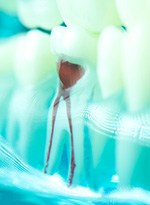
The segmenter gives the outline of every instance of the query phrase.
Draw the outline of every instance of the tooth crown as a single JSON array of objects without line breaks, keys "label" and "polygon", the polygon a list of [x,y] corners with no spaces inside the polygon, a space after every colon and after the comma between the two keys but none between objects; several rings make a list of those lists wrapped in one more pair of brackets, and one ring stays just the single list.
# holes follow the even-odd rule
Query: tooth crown
[{"label": "tooth crown", "polygon": [[34,0],[28,1],[20,0],[18,3],[18,11],[19,17],[23,24],[28,27],[31,28],[41,27],[42,28],[47,30],[51,30],[52,27],[61,23],[62,21],[62,19],[57,8],[56,1],[54,0]]},{"label": "tooth crown", "polygon": [[53,52],[59,59],[63,58],[64,60],[68,60],[73,63],[79,64],[84,66],[86,64],[96,65],[97,57],[97,49],[98,35],[95,35],[87,32],[83,29],[79,27],[72,27],[74,26],[64,27],[59,26],[54,28],[53,29],[51,35],[51,47]]},{"label": "tooth crown", "polygon": [[71,1],[65,0],[57,0],[58,7],[63,18],[66,24],[70,26],[70,25],[74,25],[78,26],[79,25],[88,30],[94,32],[99,32],[104,28],[107,26],[114,25],[120,25],[121,23],[120,18],[119,18],[115,3],[115,0],[104,0],[106,1],[100,0],[84,0],[80,1],[72,0]]},{"label": "tooth crown", "polygon": [[16,75],[21,84],[26,85],[32,84],[34,85],[38,83],[49,75],[55,73],[56,69],[56,63],[55,58],[50,51],[50,40],[49,35],[43,33],[43,32],[36,30],[34,30],[29,32],[23,37],[22,38],[18,44],[17,52],[15,60],[15,69]]}]

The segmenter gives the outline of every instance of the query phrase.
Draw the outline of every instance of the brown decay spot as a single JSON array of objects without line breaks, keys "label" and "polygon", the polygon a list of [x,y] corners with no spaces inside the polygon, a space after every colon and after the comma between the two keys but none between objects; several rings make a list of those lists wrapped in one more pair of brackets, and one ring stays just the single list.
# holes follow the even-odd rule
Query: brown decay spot
[{"label": "brown decay spot", "polygon": [[[44,173],[47,173],[47,169],[49,165],[50,157],[53,141],[54,130],[57,112],[58,110],[60,99],[62,96],[66,103],[66,109],[69,126],[70,131],[71,145],[71,162],[70,160],[71,167],[69,179],[69,184],[67,185],[71,186],[73,181],[74,173],[76,165],[75,163],[74,148],[74,140],[72,124],[71,109],[70,93],[70,89],[81,79],[85,72],[85,70],[80,66],[76,64],[73,64],[67,61],[61,61],[58,65],[58,72],[59,76],[61,83],[60,81],[59,91],[54,103],[53,107],[52,120],[52,129],[50,135],[50,142],[47,154],[46,162],[44,170]],[[66,91],[67,88],[71,88],[67,90]]]}]

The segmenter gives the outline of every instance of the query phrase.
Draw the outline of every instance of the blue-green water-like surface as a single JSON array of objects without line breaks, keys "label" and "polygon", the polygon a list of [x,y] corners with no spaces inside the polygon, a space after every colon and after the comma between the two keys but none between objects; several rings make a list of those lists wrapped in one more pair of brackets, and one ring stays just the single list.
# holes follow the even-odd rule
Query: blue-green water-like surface
[{"label": "blue-green water-like surface", "polygon": [[18,205],[53,205],[74,205],[78,204],[79,205],[86,204],[93,205],[104,204],[127,205],[139,205],[150,204],[150,195],[149,193],[139,189],[122,191],[117,190],[109,194],[102,194],[102,192],[94,192],[85,187],[68,188],[61,178],[57,175],[52,176],[48,176],[34,169],[27,165],[18,158],[9,147],[5,141],[1,137],[0,144],[0,204],[9,205],[9,204]]}]

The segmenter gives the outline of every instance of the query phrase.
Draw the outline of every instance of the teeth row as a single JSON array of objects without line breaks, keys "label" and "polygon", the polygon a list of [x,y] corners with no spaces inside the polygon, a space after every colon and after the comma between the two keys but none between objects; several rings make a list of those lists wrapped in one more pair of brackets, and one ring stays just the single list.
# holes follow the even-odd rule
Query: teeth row
[{"label": "teeth row", "polygon": [[[47,35],[35,30],[31,31],[26,35],[21,37],[18,44],[14,64],[16,77],[20,84],[20,88],[16,92],[11,102],[7,137],[11,144],[16,147],[18,151],[28,163],[40,169],[44,167],[44,148],[46,152],[46,157],[45,172],[52,174],[59,171],[61,164],[67,169],[68,165],[62,162],[63,156],[67,158],[69,166],[69,170],[68,179],[69,185],[76,184],[82,184],[86,177],[89,186],[96,190],[110,181],[112,176],[116,173],[116,166],[120,179],[120,186],[139,186],[149,190],[149,173],[150,169],[149,164],[150,147],[145,147],[131,140],[127,141],[121,140],[123,130],[131,120],[121,116],[123,109],[119,104],[118,98],[105,105],[101,104],[97,110],[88,103],[91,98],[95,97],[93,103],[97,104],[98,101],[101,97],[101,93],[97,94],[94,86],[97,85],[97,78],[92,69],[96,66],[98,61],[98,76],[103,97],[108,98],[123,89],[125,90],[128,104],[131,111],[136,111],[143,108],[150,101],[149,64],[149,27],[148,23],[139,23],[133,27],[135,20],[139,16],[134,15],[130,24],[124,16],[122,4],[117,3],[121,17],[129,28],[129,32],[125,33],[116,27],[109,27],[102,32],[100,36],[90,32],[100,32],[103,28],[112,24],[117,25],[121,24],[114,2],[108,6],[107,0],[101,8],[101,2],[97,0],[94,4],[90,2],[82,1],[82,4],[87,5],[86,13],[90,13],[90,9],[94,7],[95,13],[90,16],[91,21],[86,18],[82,18],[84,13],[75,1],[68,2],[64,0],[56,1],[63,16],[69,27],[57,27],[53,29],[51,39],[51,46],[53,51],[59,60],[68,61],[74,64],[80,64],[85,70],[85,75],[72,87],[68,89],[61,88],[61,82],[57,78],[57,82],[53,81],[53,76],[45,82],[41,81],[50,73],[54,75],[56,67],[56,62],[54,57],[49,50],[49,38]],[[38,1],[24,4],[21,0],[19,6],[20,17],[23,23],[29,27],[41,27],[49,30],[52,26],[61,22],[59,15],[51,21],[48,13],[50,10],[48,1],[44,1],[45,6]],[[48,108],[47,101],[52,101],[48,117],[48,124],[47,139],[45,139]],[[84,146],[85,140],[90,142],[89,150],[85,151]],[[60,86],[56,96],[52,95],[57,83]],[[102,18],[103,10],[106,11],[112,15]],[[135,123],[139,130],[136,134],[137,137],[141,131],[141,121],[140,125]],[[83,114],[86,108],[90,114],[88,118]],[[28,13],[28,7],[30,3],[32,13]],[[117,144],[112,138],[118,136]],[[143,5],[138,3],[139,12]],[[100,25],[98,19],[104,19]],[[89,162],[84,163],[88,155]],[[64,169],[62,176],[66,178]],[[120,113],[121,120],[117,120]],[[84,136],[87,128],[88,134]],[[90,31],[89,33],[82,28],[84,28]],[[47,90],[43,94],[43,88]],[[57,9],[54,4],[53,10]],[[96,56],[98,48],[98,59]],[[88,128],[85,126],[88,122]],[[131,139],[134,136],[132,132]],[[66,154],[64,150],[68,150]],[[88,171],[84,169],[88,167]]]}]

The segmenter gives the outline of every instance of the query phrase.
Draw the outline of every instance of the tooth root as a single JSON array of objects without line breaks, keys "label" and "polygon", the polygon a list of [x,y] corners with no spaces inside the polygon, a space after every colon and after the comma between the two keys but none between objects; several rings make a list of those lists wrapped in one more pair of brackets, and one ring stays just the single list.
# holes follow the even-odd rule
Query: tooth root
[{"label": "tooth root", "polygon": [[[45,172],[48,173],[52,174],[58,171],[58,167],[59,167],[63,151],[64,143],[66,143],[66,138],[63,131],[66,129],[64,128],[69,126],[67,125],[66,124],[67,120],[66,111],[66,105],[62,98],[60,100],[60,104],[58,105],[58,109],[56,113],[54,113],[54,108],[50,108],[50,110],[48,120],[48,127],[47,136],[46,149],[45,147],[46,153],[46,163]],[[53,125],[53,123],[52,116],[55,116],[55,121]],[[51,147],[50,148],[50,143],[51,139],[52,141]],[[52,133],[52,128],[54,129],[53,132],[53,136]],[[61,112],[60,110],[61,108]]]},{"label": "tooth root", "polygon": [[[121,23],[116,7],[115,0],[110,1],[106,0],[104,3],[104,1],[94,0],[96,1],[89,0],[91,1],[82,0],[82,2],[79,2],[75,0],[73,0],[69,2],[66,0],[57,0],[58,7],[63,18],[66,24],[70,26],[70,25],[74,25],[78,26],[79,25],[87,30],[91,32],[97,33],[101,32],[102,29],[110,25],[121,25]],[[86,4],[86,8],[85,10],[85,6]],[[109,14],[109,15],[106,14],[110,13]]]},{"label": "tooth root", "polygon": [[89,128],[89,134],[91,149],[91,163],[89,166],[90,172],[88,180],[89,185],[92,189],[97,190],[103,187],[108,184],[111,180],[112,177],[115,173],[115,130],[117,129],[118,123],[118,117],[117,113],[119,112],[118,107],[118,101],[115,100],[114,102],[104,102],[106,103],[100,105],[96,105],[94,109],[94,107],[89,107],[89,111],[91,116],[88,121]]},{"label": "tooth root", "polygon": [[122,45],[124,34],[122,30],[112,26],[104,30],[102,34],[100,35],[98,47],[98,71],[99,82],[101,86],[102,96],[105,98],[109,97],[119,91],[123,88],[122,70],[121,61],[121,57]]},{"label": "tooth root", "polygon": [[47,30],[51,30],[51,28],[62,23],[63,21],[60,15],[59,11],[57,7],[56,1],[54,0],[48,1],[50,0],[46,0],[40,1],[42,0],[28,1],[20,0],[18,3],[18,14],[21,21],[24,25],[30,28],[35,28],[39,27]]},{"label": "tooth root", "polygon": [[[69,178],[69,182],[68,180],[69,185],[77,185],[82,183],[83,182],[84,174],[84,126],[83,121],[79,119],[75,119],[75,121],[73,123],[73,134],[74,152],[74,164],[72,163],[71,165],[72,156],[71,147],[72,149],[71,140],[70,141],[70,159]],[[70,166],[72,165],[75,166],[73,171],[73,167]]]},{"label": "tooth root", "polygon": [[150,151],[149,147],[145,146],[145,147],[137,143],[132,141],[132,139],[128,140],[121,140],[121,139],[117,141],[116,161],[117,165],[117,172],[119,176],[119,186],[123,188],[129,188],[138,187],[148,190],[150,190],[150,179],[149,175],[150,171],[150,161],[149,157],[150,155]]},{"label": "tooth root", "polygon": [[71,26],[67,27],[58,26],[53,28],[51,35],[51,47],[53,52],[59,58],[64,58],[72,63],[83,65],[87,64],[94,65],[95,67],[97,60],[97,49],[98,35],[89,33],[79,26],[75,27]]},{"label": "tooth root", "polygon": [[131,29],[130,30],[126,37],[124,44],[123,61],[125,89],[126,93],[128,106],[130,111],[137,111],[142,109],[149,104],[150,100],[150,91],[149,93],[150,87],[150,60],[149,55],[150,51],[149,36],[150,28],[146,22],[144,23],[145,22],[142,23],[137,25]]}]

